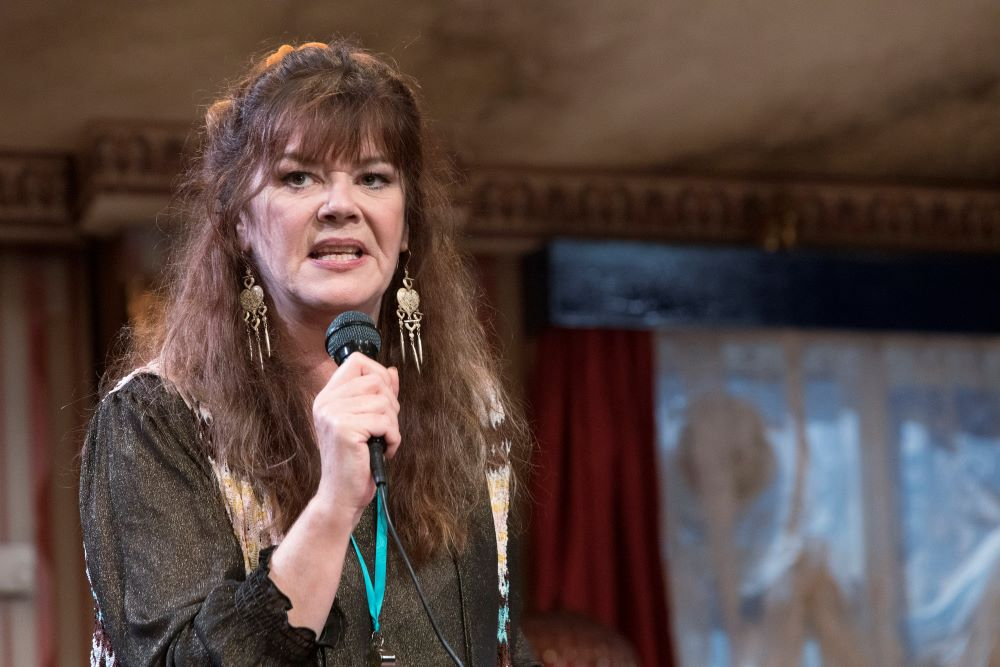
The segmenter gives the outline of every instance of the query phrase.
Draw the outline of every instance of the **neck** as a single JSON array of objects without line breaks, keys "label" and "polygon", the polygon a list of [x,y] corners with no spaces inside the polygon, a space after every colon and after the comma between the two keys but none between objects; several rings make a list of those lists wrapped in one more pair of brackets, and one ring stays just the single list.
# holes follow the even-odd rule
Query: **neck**
[{"label": "neck", "polygon": [[303,370],[303,385],[310,392],[310,396],[315,396],[326,384],[337,367],[335,363],[325,351],[325,328],[312,324],[286,320],[285,325],[291,349],[278,352],[280,354],[287,354],[292,363]]},{"label": "neck", "polygon": [[333,319],[331,316],[328,321],[321,322],[286,319],[285,326],[292,349],[285,352],[294,365],[302,369],[304,374],[304,385],[313,397],[325,386],[338,366],[326,352],[325,339],[326,328]]}]

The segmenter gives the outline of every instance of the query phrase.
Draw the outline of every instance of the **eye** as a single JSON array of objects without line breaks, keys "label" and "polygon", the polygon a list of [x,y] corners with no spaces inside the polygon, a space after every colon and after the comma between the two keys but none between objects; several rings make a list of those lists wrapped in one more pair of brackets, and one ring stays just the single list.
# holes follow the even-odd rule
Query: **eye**
[{"label": "eye", "polygon": [[316,181],[309,173],[302,171],[291,171],[281,178],[282,182],[293,188],[303,188],[312,184]]},{"label": "eye", "polygon": [[391,182],[390,176],[377,172],[365,172],[360,176],[359,181],[365,187],[372,189],[381,189]]}]

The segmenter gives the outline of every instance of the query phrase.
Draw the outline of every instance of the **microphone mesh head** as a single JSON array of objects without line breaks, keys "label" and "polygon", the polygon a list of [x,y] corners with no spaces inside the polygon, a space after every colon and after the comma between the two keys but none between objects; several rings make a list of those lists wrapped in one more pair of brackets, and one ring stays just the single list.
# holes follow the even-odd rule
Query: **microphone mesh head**
[{"label": "microphone mesh head", "polygon": [[329,326],[326,332],[326,347],[328,354],[336,360],[339,365],[344,359],[336,359],[335,353],[347,347],[352,351],[362,351],[373,346],[376,356],[380,350],[381,340],[379,333],[370,317],[364,313],[356,311],[347,311],[337,316]]}]

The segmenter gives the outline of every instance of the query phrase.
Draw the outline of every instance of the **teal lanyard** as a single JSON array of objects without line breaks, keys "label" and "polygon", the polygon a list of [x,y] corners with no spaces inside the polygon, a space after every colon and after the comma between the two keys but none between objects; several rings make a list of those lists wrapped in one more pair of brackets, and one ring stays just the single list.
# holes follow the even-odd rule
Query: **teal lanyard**
[{"label": "teal lanyard", "polygon": [[351,539],[364,576],[367,602],[375,633],[380,632],[380,615],[384,599],[386,582],[387,546],[387,525],[381,496],[377,495],[377,513],[374,569],[375,577],[373,582],[359,547],[353,535]]}]

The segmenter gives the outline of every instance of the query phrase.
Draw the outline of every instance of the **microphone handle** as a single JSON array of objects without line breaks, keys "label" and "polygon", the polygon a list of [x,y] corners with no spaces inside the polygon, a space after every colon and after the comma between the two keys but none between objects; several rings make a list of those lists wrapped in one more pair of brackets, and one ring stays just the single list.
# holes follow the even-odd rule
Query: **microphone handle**
[{"label": "microphone handle", "polygon": [[370,465],[372,477],[377,486],[385,486],[387,483],[387,477],[384,457],[386,446],[384,437],[380,436],[373,436],[368,439],[368,444],[370,455]]}]

